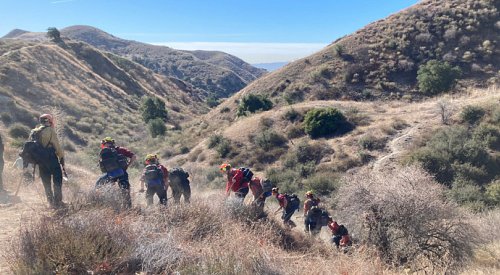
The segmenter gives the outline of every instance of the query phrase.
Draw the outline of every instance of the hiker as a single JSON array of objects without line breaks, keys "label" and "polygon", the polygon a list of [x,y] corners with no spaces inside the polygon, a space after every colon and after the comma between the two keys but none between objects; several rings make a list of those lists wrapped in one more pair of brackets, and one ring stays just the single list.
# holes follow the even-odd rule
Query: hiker
[{"label": "hiker", "polygon": [[233,169],[230,164],[225,164],[220,165],[220,171],[226,174],[227,178],[226,191],[226,196],[229,197],[232,190],[235,193],[236,197],[244,200],[249,191],[248,184],[254,174],[247,168]]},{"label": "hiker", "polygon": [[256,206],[258,209],[263,210],[264,208],[265,201],[267,197],[271,196],[272,185],[270,181],[267,179],[265,180],[258,177],[254,177],[249,183],[249,188],[254,198],[252,202],[252,204]]},{"label": "hiker", "polygon": [[122,203],[125,208],[131,208],[130,186],[127,169],[136,159],[135,154],[123,147],[115,146],[115,140],[110,137],[105,137],[101,142],[101,147],[99,165],[103,174],[98,180],[96,184],[96,188],[107,183],[111,183],[118,182],[122,196]]},{"label": "hiker", "polygon": [[4,191],[3,182],[3,174],[4,162],[3,155],[4,151],[4,147],[1,135],[0,136],[0,192],[2,192]]},{"label": "hiker", "polygon": [[304,216],[308,216],[307,215],[310,209],[314,207],[318,207],[319,203],[320,203],[320,199],[315,197],[313,191],[307,191],[305,195],[306,199],[306,200],[303,207],[304,209]]},{"label": "hiker", "polygon": [[159,199],[159,204],[167,206],[167,196],[168,182],[169,174],[167,168],[160,164],[157,156],[152,154],[148,154],[145,159],[145,167],[142,174],[140,182],[141,182],[141,188],[139,192],[144,192],[144,184],[146,181],[146,197],[147,205],[149,206],[153,204],[153,197],[156,193]]},{"label": "hiker", "polygon": [[311,191],[307,191],[305,197],[306,195],[306,200],[304,203],[304,224],[306,233],[310,232],[313,236],[317,234],[321,231],[322,223],[322,216],[323,210],[319,207],[320,199],[314,197],[314,193]]},{"label": "hiker", "polygon": [[332,233],[331,243],[335,243],[335,244],[337,248],[342,247],[346,247],[351,245],[351,242],[347,228],[343,225],[339,225],[336,221],[334,221],[332,217],[329,217],[329,221],[328,226]]},{"label": "hiker", "polygon": [[279,204],[279,208],[275,210],[275,214],[279,212],[279,210],[283,209],[282,219],[284,224],[287,226],[291,227],[295,227],[296,226],[294,222],[290,220],[292,216],[295,211],[299,210],[300,202],[299,198],[295,195],[294,194],[290,195],[286,194],[287,193],[281,194],[279,192],[279,188],[275,187],[276,188],[272,188],[272,195],[278,200]]},{"label": "hiker", "polygon": [[172,196],[176,204],[179,204],[181,196],[185,197],[184,198],[184,203],[190,203],[191,189],[190,187],[189,174],[180,167],[175,168],[171,169],[170,176],[170,185],[172,192]]},{"label": "hiker", "polygon": [[[52,115],[48,114],[44,114],[39,117],[39,125],[31,131],[29,139],[40,144],[43,149],[37,157],[38,159],[39,172],[49,204],[52,208],[59,208],[65,205],[62,200],[62,172],[61,167],[65,167],[64,152],[60,144],[54,128],[54,120]],[[25,167],[27,167],[28,163],[24,163]]]}]

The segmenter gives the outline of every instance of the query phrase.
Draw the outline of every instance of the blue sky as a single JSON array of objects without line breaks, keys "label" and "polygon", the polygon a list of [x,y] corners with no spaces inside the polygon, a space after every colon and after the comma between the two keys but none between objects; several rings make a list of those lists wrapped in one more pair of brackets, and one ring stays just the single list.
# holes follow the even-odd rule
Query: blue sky
[{"label": "blue sky", "polygon": [[[139,0],[0,0],[0,37],[15,28],[33,31],[44,31],[51,26],[62,28],[73,25],[91,25],[119,37],[143,42],[167,45],[178,48],[192,49],[196,46],[200,49],[218,49],[235,54],[252,63],[263,62],[287,61],[307,55],[319,49],[337,38],[350,33],[369,23],[387,16],[415,4],[418,0],[229,0]],[[241,56],[244,51],[248,56]]]}]

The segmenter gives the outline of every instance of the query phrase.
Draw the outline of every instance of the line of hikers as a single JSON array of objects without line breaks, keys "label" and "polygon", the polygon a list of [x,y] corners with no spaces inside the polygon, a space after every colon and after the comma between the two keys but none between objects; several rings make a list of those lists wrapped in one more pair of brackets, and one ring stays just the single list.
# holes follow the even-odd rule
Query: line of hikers
[{"label": "line of hikers", "polygon": [[[279,193],[279,187],[274,187],[269,180],[257,177],[253,177],[253,172],[248,168],[232,168],[231,164],[223,163],[220,167],[220,171],[226,174],[227,179],[226,188],[226,196],[230,196],[231,191],[234,192],[235,196],[243,201],[250,190],[253,196],[252,205],[263,211],[266,198],[270,196],[274,196],[278,202],[279,206],[274,212],[276,215],[281,209],[283,223],[290,228],[297,226],[291,219],[294,213],[300,209],[300,200],[296,194]],[[339,225],[329,214],[326,210],[320,207],[320,199],[315,197],[313,191],[307,191],[305,195],[306,199],[304,203],[304,222],[305,232],[316,236],[321,230],[321,226],[327,226],[330,230],[332,234],[331,242],[335,244],[337,248],[351,246],[351,242],[347,228],[343,224]]]},{"label": "line of hikers", "polygon": [[[44,114],[39,117],[40,125],[31,131],[29,139],[24,145],[20,155],[25,169],[30,163],[34,167],[39,166],[39,172],[45,191],[48,202],[52,208],[59,208],[64,206],[62,199],[62,184],[63,174],[66,175],[65,169],[64,152],[61,146],[54,128],[54,118],[49,114]],[[250,190],[253,195],[252,205],[263,212],[265,203],[267,197],[274,196],[280,205],[273,213],[277,214],[281,209],[283,223],[290,228],[297,226],[291,219],[293,214],[300,209],[300,199],[294,194],[280,193],[278,187],[273,186],[269,180],[254,176],[253,172],[247,168],[233,168],[229,163],[225,163],[220,166],[220,171],[226,174],[227,180],[225,192],[228,198],[232,191],[242,202]],[[170,186],[175,203],[180,203],[180,197],[183,196],[185,204],[190,202],[191,192],[189,174],[181,168],[174,168],[169,171],[164,165],[160,164],[158,155],[148,154],[144,161],[145,166],[140,179],[141,187],[140,192],[146,192],[146,200],[148,206],[152,204],[154,195],[158,196],[161,205],[167,205],[167,191]],[[115,140],[110,137],[105,137],[101,142],[99,157],[99,166],[103,174],[96,182],[96,189],[105,185],[117,183],[121,191],[122,206],[129,209],[132,205],[129,178],[127,170],[137,159],[136,155],[126,148],[115,145]],[[304,224],[306,232],[315,235],[320,232],[322,226],[327,226],[333,233],[332,241],[337,247],[350,245],[350,239],[347,229],[333,220],[326,210],[319,207],[320,200],[314,196],[313,191],[307,191],[304,206]]]}]

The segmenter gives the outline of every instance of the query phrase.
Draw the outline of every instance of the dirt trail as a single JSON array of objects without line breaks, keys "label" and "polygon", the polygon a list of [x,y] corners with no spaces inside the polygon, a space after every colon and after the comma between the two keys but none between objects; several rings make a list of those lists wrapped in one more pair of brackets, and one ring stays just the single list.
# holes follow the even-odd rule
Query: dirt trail
[{"label": "dirt trail", "polygon": [[15,191],[18,184],[19,175],[14,175],[21,173],[16,171],[10,171],[6,166],[5,185],[6,192],[0,193],[0,274],[9,274],[9,268],[5,257],[13,240],[18,236],[21,224],[25,224],[30,221],[40,213],[48,210],[42,185],[38,178],[34,184],[27,185],[23,184],[17,196],[15,196]]}]

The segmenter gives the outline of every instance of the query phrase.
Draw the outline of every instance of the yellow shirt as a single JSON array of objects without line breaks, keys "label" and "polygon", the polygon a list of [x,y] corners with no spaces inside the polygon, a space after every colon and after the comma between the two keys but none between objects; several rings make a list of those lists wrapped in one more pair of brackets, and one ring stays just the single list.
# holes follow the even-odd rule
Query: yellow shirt
[{"label": "yellow shirt", "polygon": [[33,135],[35,131],[36,132],[40,131],[40,129],[42,129],[41,131],[38,135],[39,138],[38,143],[39,141],[43,147],[49,148],[51,147],[55,149],[55,152],[58,158],[60,159],[64,157],[64,151],[63,151],[54,128],[50,127],[42,126],[38,126],[38,127],[32,130],[31,135]]}]

